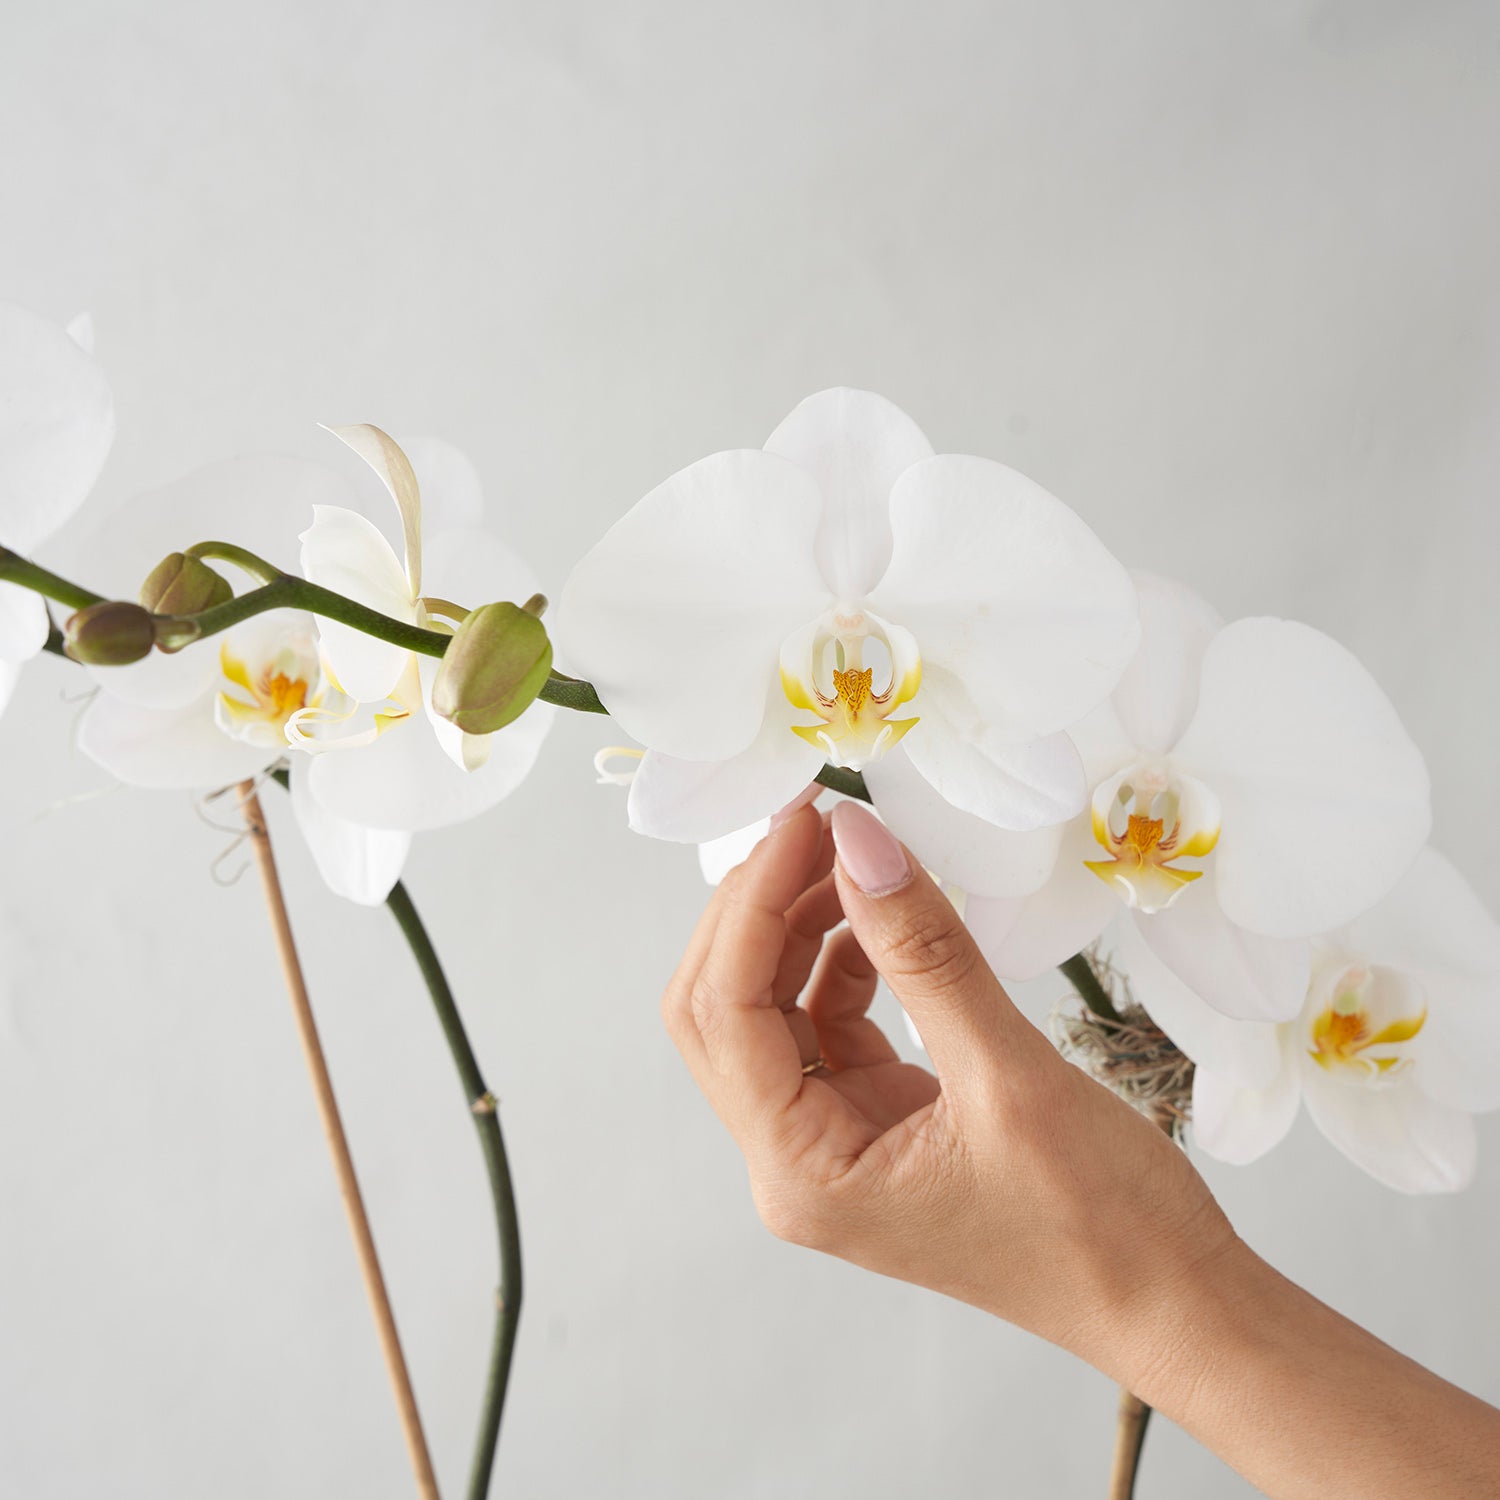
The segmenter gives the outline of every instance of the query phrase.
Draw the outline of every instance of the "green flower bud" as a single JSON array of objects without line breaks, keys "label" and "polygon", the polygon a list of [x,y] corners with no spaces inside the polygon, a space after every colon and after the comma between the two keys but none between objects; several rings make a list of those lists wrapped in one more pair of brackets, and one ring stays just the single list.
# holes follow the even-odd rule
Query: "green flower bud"
[{"label": "green flower bud", "polygon": [[153,613],[163,615],[194,615],[231,599],[234,592],[229,582],[200,559],[175,551],[155,567],[141,587],[140,604]]},{"label": "green flower bud", "polygon": [[486,734],[510,724],[534,701],[549,676],[553,650],[544,626],[536,615],[510,602],[486,604],[470,612],[459,626],[446,651],[433,684],[432,701],[435,712],[467,733]]},{"label": "green flower bud", "polygon": [[139,605],[128,601],[102,601],[76,612],[67,621],[64,628],[64,649],[69,656],[82,663],[105,666],[126,665],[140,660],[149,654],[155,642],[155,623],[150,612]]},{"label": "green flower bud", "polygon": [[164,654],[173,654],[201,638],[202,630],[196,619],[190,616],[156,616],[154,620],[155,640],[156,647]]}]

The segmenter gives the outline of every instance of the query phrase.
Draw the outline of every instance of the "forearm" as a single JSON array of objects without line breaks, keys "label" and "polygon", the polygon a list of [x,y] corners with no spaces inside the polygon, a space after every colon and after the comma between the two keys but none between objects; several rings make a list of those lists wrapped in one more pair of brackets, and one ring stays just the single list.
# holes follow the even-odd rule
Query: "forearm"
[{"label": "forearm", "polygon": [[1500,1495],[1500,1412],[1423,1369],[1303,1291],[1242,1246],[1143,1324],[1139,1311],[1109,1371],[1276,1500],[1373,1500],[1387,1496],[1484,1497]]}]

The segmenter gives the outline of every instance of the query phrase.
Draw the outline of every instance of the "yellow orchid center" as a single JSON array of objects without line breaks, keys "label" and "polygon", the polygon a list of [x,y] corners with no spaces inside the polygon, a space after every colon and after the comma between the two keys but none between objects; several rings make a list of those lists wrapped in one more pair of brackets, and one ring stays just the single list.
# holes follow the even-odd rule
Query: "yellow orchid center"
[{"label": "yellow orchid center", "polygon": [[1219,833],[1218,803],[1203,785],[1160,765],[1137,766],[1102,784],[1094,793],[1092,819],[1095,839],[1111,858],[1085,862],[1087,868],[1117,892],[1129,907],[1151,914],[1168,908],[1204,871],[1177,866],[1176,860],[1205,857],[1215,846]]},{"label": "yellow orchid center", "polygon": [[1328,986],[1328,1000],[1314,1011],[1309,1025],[1307,1055],[1324,1070],[1354,1083],[1384,1083],[1408,1071],[1415,1064],[1407,1046],[1422,1031],[1426,1018],[1426,1005],[1411,1011],[1418,998],[1407,990],[1381,983],[1381,971],[1353,963],[1339,972]]},{"label": "yellow orchid center", "polygon": [[794,708],[815,714],[819,723],[790,725],[793,732],[819,750],[831,764],[857,770],[886,753],[918,722],[917,718],[893,719],[894,710],[914,697],[921,683],[921,660],[911,634],[857,606],[839,605],[787,640],[781,652],[781,679],[785,695]]},{"label": "yellow orchid center", "polygon": [[323,686],[315,647],[310,637],[298,628],[270,641],[259,633],[237,642],[234,635],[227,637],[220,649],[221,685],[215,701],[215,719],[221,729],[233,737],[271,749],[285,746],[287,721],[321,701]]}]

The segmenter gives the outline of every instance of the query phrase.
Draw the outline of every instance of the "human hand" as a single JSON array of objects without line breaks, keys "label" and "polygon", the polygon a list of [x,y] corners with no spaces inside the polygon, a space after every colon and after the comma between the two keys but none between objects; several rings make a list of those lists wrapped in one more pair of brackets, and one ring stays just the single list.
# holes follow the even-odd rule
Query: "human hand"
[{"label": "human hand", "polygon": [[[1176,1326],[1172,1308],[1192,1305],[1183,1291],[1244,1250],[1189,1161],[1160,1130],[1065,1060],[1012,1005],[947,899],[883,826],[857,803],[840,803],[828,826],[808,806],[790,814],[718,888],[663,999],[667,1027],[706,1095],[745,1153],[758,1211],[776,1235],[970,1302],[1060,1344],[1121,1379],[1132,1379],[1163,1344],[1137,1332]],[[882,975],[920,1030],[936,1074],[903,1062],[866,1012]]]}]

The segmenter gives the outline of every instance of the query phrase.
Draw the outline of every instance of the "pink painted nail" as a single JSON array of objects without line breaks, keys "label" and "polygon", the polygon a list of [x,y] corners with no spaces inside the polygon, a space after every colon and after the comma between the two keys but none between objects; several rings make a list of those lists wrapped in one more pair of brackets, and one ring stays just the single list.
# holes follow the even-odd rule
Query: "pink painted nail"
[{"label": "pink painted nail", "polygon": [[865,893],[878,896],[888,894],[904,886],[912,877],[912,870],[905,850],[884,825],[864,807],[853,801],[843,801],[834,808],[831,824],[838,858],[848,877]]},{"label": "pink painted nail", "polygon": [[803,807],[814,800],[824,789],[820,783],[813,782],[784,807],[772,815],[770,821],[770,831],[774,831]]}]

